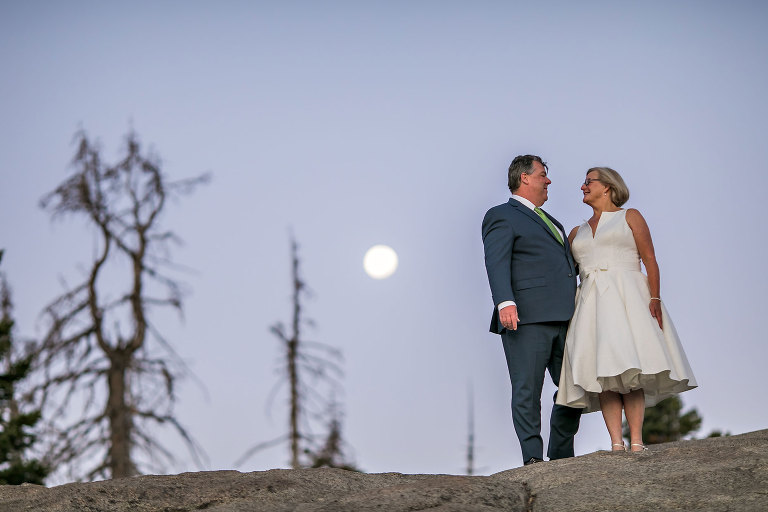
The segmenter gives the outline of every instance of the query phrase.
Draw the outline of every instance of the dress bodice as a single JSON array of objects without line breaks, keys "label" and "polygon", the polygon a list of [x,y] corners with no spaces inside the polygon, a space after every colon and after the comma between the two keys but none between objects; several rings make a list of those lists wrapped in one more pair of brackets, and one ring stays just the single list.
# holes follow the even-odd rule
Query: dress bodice
[{"label": "dress bodice", "polygon": [[626,221],[626,210],[620,210],[613,212],[602,212],[594,236],[588,222],[584,222],[580,227],[572,244],[572,252],[575,260],[578,264],[582,283],[590,272],[597,270],[603,271],[616,270],[640,270],[640,259],[632,231]]}]

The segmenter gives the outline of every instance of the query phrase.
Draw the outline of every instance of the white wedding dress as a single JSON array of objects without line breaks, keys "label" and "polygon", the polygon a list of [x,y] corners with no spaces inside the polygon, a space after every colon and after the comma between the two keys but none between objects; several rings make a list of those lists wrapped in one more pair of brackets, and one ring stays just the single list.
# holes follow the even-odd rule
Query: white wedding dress
[{"label": "white wedding dress", "polygon": [[650,293],[647,276],[640,271],[640,259],[631,229],[626,221],[626,209],[613,212],[603,212],[594,235],[587,221],[581,225],[572,243],[572,251],[580,271],[580,283],[577,293],[575,311],[567,333],[563,363],[556,403],[584,409],[585,413],[600,410],[598,394],[603,391],[626,393],[636,389],[643,389],[647,408],[672,395],[697,387],[696,381],[671,320],[662,302],[663,331],[649,312]]}]

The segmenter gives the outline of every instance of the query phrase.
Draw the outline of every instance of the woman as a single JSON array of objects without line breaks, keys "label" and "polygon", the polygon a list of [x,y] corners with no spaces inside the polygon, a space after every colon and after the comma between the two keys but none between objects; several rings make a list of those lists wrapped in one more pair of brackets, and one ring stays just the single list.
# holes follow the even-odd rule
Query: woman
[{"label": "woman", "polygon": [[[625,413],[630,432],[630,450],[636,452],[646,450],[641,436],[645,409],[674,394],[695,388],[696,382],[673,325],[661,300],[659,271],[648,226],[638,210],[620,208],[629,199],[629,192],[621,176],[607,166],[589,169],[581,189],[584,195],[583,202],[592,207],[593,215],[588,221],[573,229],[568,237],[580,272],[580,283],[576,299],[576,308],[568,330],[557,403],[573,407],[584,408],[585,413],[601,410],[615,451],[627,451],[622,438],[622,408]],[[640,259],[645,267],[647,276],[640,271]]]}]

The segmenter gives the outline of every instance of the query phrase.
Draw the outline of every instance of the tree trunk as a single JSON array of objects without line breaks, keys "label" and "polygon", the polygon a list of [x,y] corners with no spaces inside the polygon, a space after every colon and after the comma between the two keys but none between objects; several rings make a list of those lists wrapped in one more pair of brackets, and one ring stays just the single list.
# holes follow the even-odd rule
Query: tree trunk
[{"label": "tree trunk", "polygon": [[108,373],[109,393],[107,405],[107,414],[110,426],[110,445],[108,462],[112,479],[136,475],[136,469],[131,457],[132,417],[130,407],[126,399],[128,395],[126,379],[127,367],[127,359],[121,354],[112,353],[111,363]]},{"label": "tree trunk", "polygon": [[300,438],[298,420],[299,422],[300,396],[298,370],[299,338],[301,309],[300,304],[300,294],[303,284],[298,275],[299,260],[297,254],[297,245],[294,239],[292,245],[292,273],[294,289],[293,294],[292,336],[288,343],[288,367],[290,391],[290,434],[292,465],[294,469],[300,468],[299,455],[299,444]]},{"label": "tree trunk", "polygon": [[298,341],[295,337],[288,342],[288,361],[290,388],[291,399],[290,400],[290,424],[291,462],[292,468],[296,469],[300,469],[299,454],[299,428],[298,424],[299,410],[299,396],[298,383],[297,360],[297,349]]}]

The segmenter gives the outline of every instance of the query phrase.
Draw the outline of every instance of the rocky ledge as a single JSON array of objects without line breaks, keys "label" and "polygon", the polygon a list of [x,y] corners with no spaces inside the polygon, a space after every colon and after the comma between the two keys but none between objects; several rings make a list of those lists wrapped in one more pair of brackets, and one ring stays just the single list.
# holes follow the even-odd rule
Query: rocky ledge
[{"label": "rocky ledge", "polygon": [[248,473],[225,471],[190,473],[168,476],[146,476],[91,483],[73,483],[50,488],[34,485],[0,486],[0,511],[5,512],[37,511],[56,512],[83,511],[180,512],[206,510],[211,512],[356,511],[409,511],[430,510],[436,512],[465,511],[609,511],[622,510],[645,511],[674,510],[768,510],[768,429],[731,437],[678,442],[652,446],[649,451],[639,454],[601,452],[509,470],[489,476],[407,475],[395,473],[367,474],[334,469],[278,470]]}]

